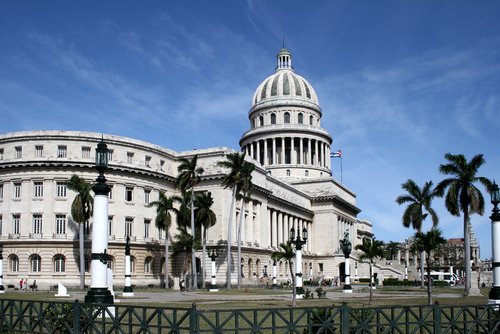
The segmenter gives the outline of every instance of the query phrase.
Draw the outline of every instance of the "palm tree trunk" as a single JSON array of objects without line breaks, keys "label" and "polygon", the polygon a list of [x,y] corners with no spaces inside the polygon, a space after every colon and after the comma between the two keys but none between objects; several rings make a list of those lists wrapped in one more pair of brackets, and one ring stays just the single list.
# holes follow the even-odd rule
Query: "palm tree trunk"
[{"label": "palm tree trunk", "polygon": [[191,256],[192,284],[192,290],[197,290],[197,278],[195,250],[195,231],[194,210],[194,186],[192,186],[191,191],[191,231],[193,240],[192,247]]},{"label": "palm tree trunk", "polygon": [[296,289],[295,285],[296,281],[294,275],[292,267],[292,262],[290,261],[288,261],[289,268],[291,276],[292,286],[292,307],[296,307]]},{"label": "palm tree trunk", "polygon": [[238,278],[237,285],[239,290],[241,287],[242,274],[241,261],[241,229],[244,221],[245,211],[245,202],[246,194],[243,195],[242,202],[240,212],[240,221],[238,225],[237,232],[237,248],[238,262],[237,260],[238,266],[237,270],[238,274]]},{"label": "palm tree trunk", "polygon": [[466,207],[464,210],[464,245],[465,259],[464,263],[465,271],[465,282],[464,295],[467,296],[469,295],[471,286],[471,277],[472,273],[471,268],[471,259],[470,246],[469,223],[470,225],[468,208]]},{"label": "palm tree trunk", "polygon": [[202,288],[205,289],[206,287],[205,279],[206,277],[206,230],[204,226],[203,225],[201,226],[202,230],[202,234],[203,238],[202,245],[203,249],[202,250]]},{"label": "palm tree trunk", "polygon": [[421,288],[424,289],[425,287],[424,282],[425,276],[424,259],[424,251],[421,251],[420,254],[420,265],[421,283]]},{"label": "palm tree trunk", "polygon": [[165,288],[168,289],[169,287],[169,238],[168,231],[166,228],[165,233],[166,231],[165,240]]},{"label": "palm tree trunk", "polygon": [[431,265],[430,260],[431,262],[431,256],[430,252],[428,253],[427,254],[427,281],[428,287],[427,285],[428,303],[430,305],[432,305],[432,279],[430,274],[431,272]]},{"label": "palm tree trunk", "polygon": [[227,281],[226,283],[227,289],[231,289],[231,249],[232,227],[232,222],[234,207],[236,196],[236,188],[233,188],[232,200],[231,201],[229,212],[228,224],[227,229]]},{"label": "palm tree trunk", "polygon": [[373,290],[372,286],[373,276],[373,266],[371,262],[370,261],[369,267],[370,275],[369,292],[369,305],[371,305],[372,299]]},{"label": "palm tree trunk", "polygon": [[84,229],[84,223],[80,223],[79,226],[79,243],[80,263],[80,289],[84,290],[85,288],[85,263],[84,242],[84,233],[83,227]]}]

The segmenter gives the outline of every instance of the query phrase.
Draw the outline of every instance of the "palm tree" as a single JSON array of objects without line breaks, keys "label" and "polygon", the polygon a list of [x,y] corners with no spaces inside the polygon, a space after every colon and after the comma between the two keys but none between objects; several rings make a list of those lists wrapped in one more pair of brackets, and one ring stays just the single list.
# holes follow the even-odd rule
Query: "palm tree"
[{"label": "palm tree", "polygon": [[287,262],[290,272],[292,284],[292,307],[296,307],[296,296],[295,279],[292,267],[292,261],[295,255],[294,249],[292,244],[290,240],[285,243],[280,243],[279,250],[272,253],[271,256],[272,260],[276,262],[283,261]]},{"label": "palm tree", "polygon": [[396,256],[395,256],[401,248],[400,243],[392,241],[389,241],[385,246],[385,253],[384,257],[387,259],[392,260],[394,260]]},{"label": "palm tree", "polygon": [[432,229],[425,233],[421,232],[417,232],[414,239],[415,247],[422,252],[426,252],[427,278],[427,284],[428,304],[432,306],[432,282],[430,272],[431,274],[431,253],[436,250],[442,245],[446,243],[446,239],[443,238],[440,230],[436,228],[432,228]]},{"label": "palm tree", "polygon": [[231,285],[231,251],[232,221],[235,202],[241,191],[243,191],[243,196],[240,211],[240,222],[237,229],[238,261],[237,267],[238,277],[238,288],[241,288],[241,227],[243,223],[245,206],[245,200],[250,193],[252,186],[252,173],[255,167],[254,164],[245,160],[245,153],[234,152],[227,155],[225,161],[220,161],[217,165],[229,169],[222,182],[225,188],[231,188],[233,192],[229,210],[227,244],[227,288],[230,289]]},{"label": "palm tree", "polygon": [[[175,201],[180,203],[179,207],[176,211],[176,220],[177,230],[181,233],[174,236],[175,240],[172,246],[172,257],[182,253],[184,254],[184,258],[183,274],[185,287],[187,289],[192,289],[192,284],[184,277],[185,271],[189,270],[184,267],[186,265],[192,263],[191,255],[194,253],[192,247],[194,246],[192,234],[189,234],[188,229],[191,223],[191,192],[186,192],[179,196],[174,196]],[[189,250],[187,248],[189,244]]]},{"label": "palm tree", "polygon": [[172,219],[171,212],[177,212],[173,205],[177,198],[173,196],[168,197],[165,193],[159,192],[159,199],[150,203],[147,207],[156,207],[156,213],[155,224],[157,228],[165,231],[165,286],[168,290],[169,286],[169,230],[171,226]]},{"label": "palm tree", "polygon": [[74,199],[71,206],[71,214],[74,221],[78,223],[79,227],[79,242],[80,264],[80,289],[85,289],[85,272],[84,239],[84,235],[83,230],[85,222],[90,220],[92,213],[93,199],[91,193],[92,185],[88,183],[82,178],[74,174],[66,184],[69,189],[78,192]]},{"label": "palm tree", "polygon": [[206,257],[206,248],[207,230],[211,227],[215,225],[216,221],[216,216],[211,208],[214,202],[211,192],[204,192],[196,197],[195,205],[196,207],[195,213],[196,223],[201,225],[202,231],[202,256],[203,260],[202,267],[202,288],[205,288],[205,279]]},{"label": "palm tree", "polygon": [[191,254],[196,247],[193,237],[187,230],[187,226],[183,225],[178,225],[177,227],[179,234],[174,235],[174,241],[172,247],[172,257],[182,254],[183,256],[183,261],[182,272],[181,274],[183,278],[184,286],[187,290],[188,286],[187,287],[186,273],[190,270],[191,264]]},{"label": "palm tree", "polygon": [[[370,277],[370,281],[374,280],[373,279],[373,266],[375,259],[383,257],[384,253],[384,245],[382,241],[376,240],[374,237],[372,240],[364,239],[362,244],[356,245],[355,249],[360,251],[363,253],[359,257],[360,260],[368,260],[369,264]],[[369,304],[371,304],[372,298],[372,283],[370,283],[370,287]]]},{"label": "palm tree", "polygon": [[[194,240],[195,238],[195,231],[194,208],[193,202],[194,200],[194,191],[195,185],[201,181],[201,176],[204,172],[204,169],[201,167],[197,167],[197,160],[198,156],[195,154],[191,160],[184,158],[180,159],[180,163],[178,167],[178,176],[176,180],[177,187],[184,193],[189,189],[191,193],[191,232]],[[191,253],[192,259],[191,258],[192,267],[192,285],[193,289],[197,289],[197,276],[195,256],[195,251],[193,248]]]},{"label": "palm tree", "polygon": [[[396,198],[396,203],[400,204],[409,203],[404,212],[402,219],[403,226],[409,228],[410,226],[418,232],[422,231],[423,222],[430,213],[434,228],[438,224],[439,220],[437,214],[431,206],[432,199],[437,195],[432,189],[433,182],[429,181],[424,184],[423,188],[419,188],[417,184],[412,179],[408,179],[407,182],[403,183],[402,188],[407,191],[407,194],[401,195]],[[421,288],[424,288],[424,262],[423,251],[420,254],[421,282]],[[424,213],[424,208],[425,210],[428,213]]]},{"label": "palm tree", "polygon": [[455,216],[460,216],[461,211],[463,215],[464,246],[465,256],[465,268],[466,278],[464,294],[468,296],[471,286],[471,265],[470,242],[469,228],[470,220],[470,214],[476,213],[480,215],[484,214],[484,199],[480,190],[473,184],[479,181],[489,192],[491,185],[491,181],[485,177],[477,176],[478,170],[485,162],[482,154],[476,155],[468,162],[464,155],[460,154],[454,155],[446,152],[445,157],[448,163],[439,165],[439,172],[445,175],[451,175],[451,177],[445,179],[436,186],[436,192],[438,196],[442,197],[448,188],[445,199],[445,206],[450,213]]}]

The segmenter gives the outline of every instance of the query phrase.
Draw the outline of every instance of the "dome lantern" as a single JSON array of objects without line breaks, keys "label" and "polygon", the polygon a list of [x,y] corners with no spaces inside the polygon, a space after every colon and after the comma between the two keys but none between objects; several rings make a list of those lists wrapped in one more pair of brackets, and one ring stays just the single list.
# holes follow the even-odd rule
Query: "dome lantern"
[{"label": "dome lantern", "polygon": [[287,49],[283,47],[277,55],[277,64],[276,71],[284,69],[293,70],[291,59],[291,55],[290,53]]}]

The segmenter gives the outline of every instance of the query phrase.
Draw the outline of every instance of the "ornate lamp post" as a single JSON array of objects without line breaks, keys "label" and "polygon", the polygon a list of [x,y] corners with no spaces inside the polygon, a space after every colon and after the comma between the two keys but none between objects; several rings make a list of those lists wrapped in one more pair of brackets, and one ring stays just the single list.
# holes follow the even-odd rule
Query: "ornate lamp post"
[{"label": "ornate lamp post", "polygon": [[272,285],[272,289],[277,289],[277,265],[275,260],[273,260],[273,268]]},{"label": "ornate lamp post", "polygon": [[0,293],[5,293],[5,289],[3,285],[3,246],[4,245],[0,244]]},{"label": "ornate lamp post", "polygon": [[343,292],[346,293],[352,293],[352,287],[350,283],[350,254],[352,250],[352,246],[350,241],[349,240],[349,233],[347,230],[342,240],[340,240],[340,245],[345,258],[345,283],[343,288]]},{"label": "ornate lamp post", "polygon": [[217,292],[218,288],[216,282],[216,259],[218,256],[218,250],[215,246],[209,250],[209,256],[211,259],[211,283],[209,287],[209,291],[212,292]]},{"label": "ornate lamp post", "polygon": [[500,193],[498,185],[494,182],[491,188],[491,202],[494,206],[490,218],[492,222],[492,252],[493,282],[493,286],[489,293],[489,304],[500,304],[500,209],[497,207],[500,202]]},{"label": "ornate lamp post", "polygon": [[131,237],[127,236],[125,250],[125,285],[123,289],[123,296],[127,297],[131,297],[134,296],[133,287],[132,289],[131,282],[131,267],[130,238]]},{"label": "ornate lamp post", "polygon": [[91,286],[85,297],[85,303],[100,303],[111,304],[115,301],[107,285],[107,264],[109,260],[109,256],[107,252],[108,244],[107,221],[108,223],[108,197],[111,187],[107,184],[104,176],[104,172],[108,167],[108,151],[107,147],[102,138],[96,149],[96,154],[95,167],[99,173],[95,183],[92,188],[95,194],[94,198],[93,213],[92,239],[91,268]]},{"label": "ornate lamp post", "polygon": [[290,230],[290,239],[291,243],[295,245],[296,251],[295,258],[296,256],[296,267],[295,265],[296,272],[296,276],[295,280],[296,284],[296,288],[295,292],[298,299],[302,299],[304,295],[304,291],[302,283],[302,247],[306,242],[308,237],[308,233],[306,228],[302,228],[302,239],[299,233],[296,237],[295,233],[295,229],[292,227]]}]

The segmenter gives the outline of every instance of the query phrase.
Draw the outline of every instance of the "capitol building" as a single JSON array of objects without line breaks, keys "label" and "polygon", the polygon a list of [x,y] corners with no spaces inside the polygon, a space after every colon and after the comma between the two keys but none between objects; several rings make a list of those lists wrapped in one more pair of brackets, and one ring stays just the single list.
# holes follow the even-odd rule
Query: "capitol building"
[{"label": "capitol building", "polygon": [[[78,224],[71,217],[71,205],[76,193],[67,188],[66,182],[75,174],[90,182],[96,180],[95,149],[102,137],[109,148],[109,166],[106,177],[110,185],[108,231],[110,260],[107,266],[112,269],[115,286],[123,286],[125,281],[125,240],[131,238],[132,284],[138,286],[159,286],[165,283],[165,238],[169,236],[171,245],[177,232],[174,221],[168,235],[155,227],[156,209],[147,205],[158,199],[159,193],[164,191],[168,196],[180,194],[175,185],[179,160],[198,155],[198,165],[205,170],[195,191],[210,191],[214,199],[213,209],[218,222],[208,230],[208,245],[226,245],[229,208],[233,192],[220,184],[228,171],[218,165],[233,149],[217,147],[180,152],[136,139],[106,134],[75,131],[33,131],[0,134],[0,242],[3,247],[3,271],[4,285],[18,285],[21,278],[28,279],[29,284],[35,279],[41,289],[61,282],[70,287],[79,285],[79,258],[85,256],[86,285],[90,285],[91,221],[84,225],[85,254],[79,254]],[[280,243],[286,241],[291,227],[308,230],[309,238],[303,248],[303,278],[335,278],[343,276],[345,262],[339,240],[348,235],[353,247],[373,237],[372,224],[357,217],[361,210],[357,205],[355,192],[332,177],[331,157],[333,138],[321,124],[322,112],[314,87],[294,71],[291,54],[283,47],[278,54],[275,72],[261,82],[252,98],[248,115],[250,128],[240,137],[240,148],[254,164],[253,188],[242,213],[236,210],[232,222],[236,222],[240,214],[245,214],[241,237],[243,285],[257,285],[266,272],[270,275],[272,266],[271,253],[277,250]],[[216,262],[218,285],[225,285],[227,268],[224,246]],[[357,260],[357,253],[351,255],[351,277],[357,267],[360,277],[368,277],[368,265]],[[181,276],[182,259],[174,258],[170,263],[169,282]],[[289,271],[285,263],[277,263],[278,281],[290,280]],[[231,264],[233,283],[237,280],[235,250]],[[211,261],[208,257],[203,262],[201,250],[196,253],[198,267]],[[233,227],[232,248],[237,249],[236,228]],[[210,281],[210,267],[204,279]]]}]

